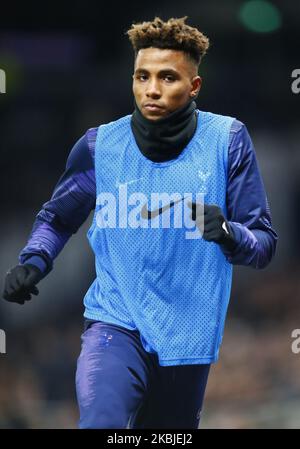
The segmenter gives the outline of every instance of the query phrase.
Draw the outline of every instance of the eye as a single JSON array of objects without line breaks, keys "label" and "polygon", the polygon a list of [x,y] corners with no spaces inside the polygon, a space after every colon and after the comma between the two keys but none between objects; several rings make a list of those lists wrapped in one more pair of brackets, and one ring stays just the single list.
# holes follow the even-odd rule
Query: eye
[{"label": "eye", "polygon": [[165,75],[164,78],[167,82],[174,82],[175,80],[174,76],[169,74],[167,75]]},{"label": "eye", "polygon": [[141,81],[146,81],[147,79],[147,75],[145,74],[138,74],[136,78]]}]

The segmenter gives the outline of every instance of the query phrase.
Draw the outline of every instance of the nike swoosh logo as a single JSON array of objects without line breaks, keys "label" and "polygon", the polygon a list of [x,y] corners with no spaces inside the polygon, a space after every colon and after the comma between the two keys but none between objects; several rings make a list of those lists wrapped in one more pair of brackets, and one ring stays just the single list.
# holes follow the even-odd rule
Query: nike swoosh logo
[{"label": "nike swoosh logo", "polygon": [[128,181],[122,183],[118,182],[116,182],[116,187],[123,186],[130,184],[131,184],[140,180],[144,179],[143,177],[141,178],[139,178]]},{"label": "nike swoosh logo", "polygon": [[147,219],[150,220],[155,218],[159,215],[160,215],[168,209],[174,207],[175,204],[179,202],[184,200],[184,197],[176,201],[172,201],[168,204],[164,206],[159,208],[152,211],[149,211],[147,208],[147,203],[145,203],[141,210],[141,216],[143,219]]}]

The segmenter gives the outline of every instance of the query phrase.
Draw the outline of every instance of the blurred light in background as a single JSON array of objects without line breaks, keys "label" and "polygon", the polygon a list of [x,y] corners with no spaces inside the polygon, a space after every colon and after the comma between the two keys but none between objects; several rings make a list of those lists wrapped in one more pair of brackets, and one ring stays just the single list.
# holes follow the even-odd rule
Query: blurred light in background
[{"label": "blurred light in background", "polygon": [[[18,60],[18,58],[10,52],[6,51],[1,51],[1,45],[0,47],[0,69],[5,72],[6,84],[6,92],[10,95],[16,94],[22,91],[23,85],[23,81],[24,73],[22,66]],[[0,99],[4,101],[7,99],[4,97]],[[1,93],[1,87],[0,90]]]},{"label": "blurred light in background", "polygon": [[281,14],[279,10],[275,5],[268,1],[262,0],[252,0],[244,3],[241,8],[239,12],[239,17],[245,27],[250,30],[254,32],[261,33],[267,33],[272,32],[277,30],[281,27],[282,23],[282,18]]}]

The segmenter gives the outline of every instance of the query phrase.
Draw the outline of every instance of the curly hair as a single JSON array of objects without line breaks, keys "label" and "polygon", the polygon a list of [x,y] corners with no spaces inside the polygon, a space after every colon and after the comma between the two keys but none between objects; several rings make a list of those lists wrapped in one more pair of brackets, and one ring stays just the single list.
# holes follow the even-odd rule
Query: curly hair
[{"label": "curly hair", "polygon": [[152,22],[145,22],[133,24],[130,29],[126,32],[133,47],[136,58],[138,50],[150,47],[165,49],[171,49],[184,51],[198,66],[209,47],[209,39],[201,32],[196,28],[190,26],[185,23],[187,16],[180,18],[171,18],[165,22],[157,16]]}]

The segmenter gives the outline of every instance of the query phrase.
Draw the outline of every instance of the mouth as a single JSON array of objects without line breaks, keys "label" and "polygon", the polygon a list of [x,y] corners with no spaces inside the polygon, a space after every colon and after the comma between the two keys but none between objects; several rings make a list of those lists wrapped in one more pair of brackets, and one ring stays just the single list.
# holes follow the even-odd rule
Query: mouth
[{"label": "mouth", "polygon": [[144,105],[144,109],[149,110],[147,111],[155,112],[160,111],[164,108],[161,107],[156,104],[149,103]]}]

